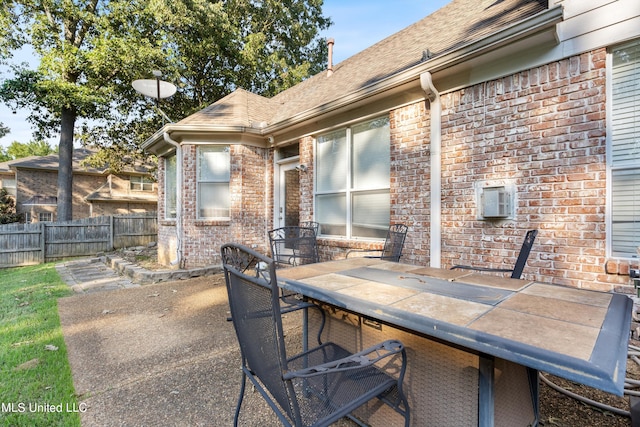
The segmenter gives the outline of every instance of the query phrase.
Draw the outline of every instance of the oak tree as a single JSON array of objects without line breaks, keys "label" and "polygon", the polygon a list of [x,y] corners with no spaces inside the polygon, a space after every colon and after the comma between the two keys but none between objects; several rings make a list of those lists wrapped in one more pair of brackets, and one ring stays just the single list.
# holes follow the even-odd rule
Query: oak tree
[{"label": "oak tree", "polygon": [[72,219],[72,156],[74,140],[108,149],[102,157],[114,171],[140,156],[139,144],[161,126],[164,120],[151,103],[135,92],[131,86],[132,80],[151,77],[151,70],[162,70],[164,79],[177,84],[179,93],[161,105],[167,116],[178,119],[195,112],[240,87],[268,97],[319,71],[325,62],[326,45],[318,33],[332,22],[322,15],[322,0],[0,0],[0,59],[7,59],[22,45],[30,45],[39,64],[33,70],[26,64],[13,65],[11,78],[5,78],[0,85],[0,100],[14,109],[28,109],[30,122],[35,126],[35,139],[43,139],[59,133],[58,220]]}]

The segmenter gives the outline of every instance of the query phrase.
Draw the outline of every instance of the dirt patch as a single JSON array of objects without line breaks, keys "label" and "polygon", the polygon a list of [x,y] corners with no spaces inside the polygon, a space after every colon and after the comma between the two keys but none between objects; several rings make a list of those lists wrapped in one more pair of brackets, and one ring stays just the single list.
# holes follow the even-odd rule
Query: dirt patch
[{"label": "dirt patch", "polygon": [[[569,427],[580,426],[601,427],[624,427],[632,425],[631,418],[615,414],[605,409],[598,408],[568,396],[564,393],[555,390],[541,381],[540,386],[540,413],[541,425],[546,426]],[[550,375],[544,375],[548,380],[568,391],[593,401],[625,411],[630,411],[628,396],[621,397]],[[627,366],[627,378],[636,380],[640,379],[640,366],[633,359],[628,359]],[[638,347],[638,341],[631,339],[630,344]]]},{"label": "dirt patch", "polygon": [[170,267],[158,263],[158,253],[156,243],[149,244],[151,245],[119,249],[112,254],[116,255],[129,262],[137,265],[148,270],[155,271],[166,270]]}]

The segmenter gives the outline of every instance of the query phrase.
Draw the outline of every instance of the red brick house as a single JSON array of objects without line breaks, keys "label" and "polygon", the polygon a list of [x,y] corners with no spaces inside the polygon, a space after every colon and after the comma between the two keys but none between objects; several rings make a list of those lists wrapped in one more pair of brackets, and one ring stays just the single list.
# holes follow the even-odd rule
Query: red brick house
[{"label": "red brick house", "polygon": [[[96,216],[155,211],[157,207],[157,186],[147,167],[136,167],[118,174],[110,174],[107,169],[99,169],[83,166],[81,162],[94,152],[86,149],[75,149],[73,159],[73,218],[78,219]],[[34,156],[0,163],[0,185],[16,198],[16,212],[22,214],[25,222],[55,221],[57,208],[57,188],[58,156],[55,154],[46,156]]]},{"label": "red brick house", "polygon": [[[628,267],[638,265],[636,249],[640,243],[640,5],[636,0],[601,1],[523,0],[455,0],[435,13],[325,71],[269,99],[239,90],[175,124],[168,124],[145,142],[144,149],[161,157],[159,176],[160,262],[189,267],[219,262],[219,244],[236,240],[268,253],[267,230],[292,222],[314,220],[321,224],[319,241],[323,259],[340,258],[349,248],[379,248],[387,224],[402,222],[410,226],[402,262],[446,268],[458,263],[496,267],[513,265],[527,229],[540,230],[523,277],[565,285],[609,291],[629,289]],[[505,200],[499,209],[485,201],[498,194]]]}]

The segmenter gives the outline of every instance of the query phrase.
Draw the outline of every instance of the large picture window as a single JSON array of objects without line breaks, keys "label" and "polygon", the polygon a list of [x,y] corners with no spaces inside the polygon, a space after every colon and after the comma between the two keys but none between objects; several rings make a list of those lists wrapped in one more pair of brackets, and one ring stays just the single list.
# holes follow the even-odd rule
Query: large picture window
[{"label": "large picture window", "polygon": [[319,136],[316,141],[316,184],[315,203],[316,219],[320,224],[320,234],[352,238],[385,238],[390,220],[390,132],[388,116],[372,120],[350,127]]},{"label": "large picture window", "polygon": [[640,245],[640,39],[615,48],[612,52],[611,91],[611,140],[610,155],[611,177],[611,251],[613,256],[630,257],[637,256]]},{"label": "large picture window", "polygon": [[164,195],[165,215],[165,219],[176,219],[177,191],[177,157],[175,154],[165,159],[165,181],[164,186],[165,190]]},{"label": "large picture window", "polygon": [[198,148],[197,183],[197,192],[198,214],[198,219],[229,219],[230,195],[229,189],[230,175],[230,150],[229,146],[204,146]]}]

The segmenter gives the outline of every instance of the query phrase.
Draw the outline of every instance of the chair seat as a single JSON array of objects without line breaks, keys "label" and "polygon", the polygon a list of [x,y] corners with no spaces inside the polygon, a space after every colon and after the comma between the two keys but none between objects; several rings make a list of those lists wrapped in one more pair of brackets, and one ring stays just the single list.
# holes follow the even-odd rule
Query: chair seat
[{"label": "chair seat", "polygon": [[[354,396],[359,396],[363,403],[379,395],[388,396],[397,396],[397,380],[373,365],[357,369],[306,378],[293,378],[294,389],[299,401],[304,426],[322,425],[328,421],[342,418],[353,410]],[[298,355],[288,360],[290,370],[301,370],[309,366],[319,365],[351,356],[351,352],[336,344],[330,342]],[[394,400],[392,407],[400,403]]]}]

